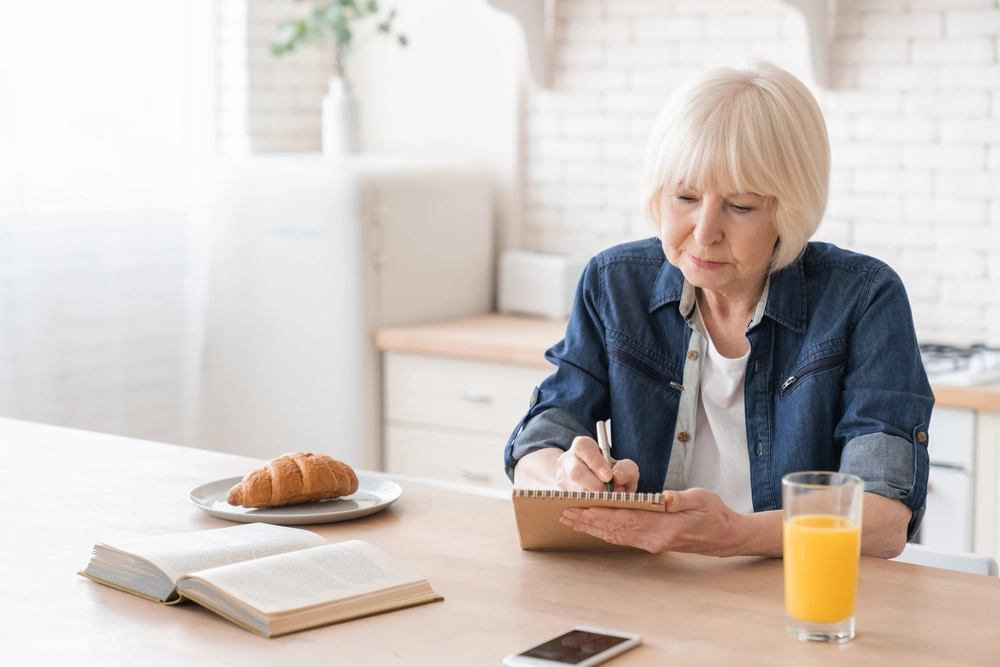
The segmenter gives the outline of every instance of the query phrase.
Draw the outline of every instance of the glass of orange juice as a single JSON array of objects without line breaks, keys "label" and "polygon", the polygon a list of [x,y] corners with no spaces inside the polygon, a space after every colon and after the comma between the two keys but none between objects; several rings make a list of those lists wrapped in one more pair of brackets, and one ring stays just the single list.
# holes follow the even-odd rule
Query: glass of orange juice
[{"label": "glass of orange juice", "polygon": [[855,607],[861,540],[862,508],[864,484],[862,479],[853,475],[830,472],[802,472],[785,475],[782,480],[784,583],[787,633],[803,641],[846,642],[855,636]]}]

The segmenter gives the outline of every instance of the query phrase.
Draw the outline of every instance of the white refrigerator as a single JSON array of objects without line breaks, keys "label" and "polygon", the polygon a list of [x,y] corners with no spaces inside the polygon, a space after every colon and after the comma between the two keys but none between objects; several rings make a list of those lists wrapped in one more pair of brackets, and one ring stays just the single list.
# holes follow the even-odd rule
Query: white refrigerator
[{"label": "white refrigerator", "polygon": [[192,389],[191,438],[197,446],[267,459],[292,451],[324,452],[359,469],[381,469],[381,370],[373,336],[376,327],[432,321],[488,312],[492,309],[494,265],[491,190],[486,174],[466,166],[423,160],[359,155],[334,161],[317,156],[268,156],[223,163],[200,178],[203,192],[198,206],[211,235],[201,344],[195,355],[197,369]]}]

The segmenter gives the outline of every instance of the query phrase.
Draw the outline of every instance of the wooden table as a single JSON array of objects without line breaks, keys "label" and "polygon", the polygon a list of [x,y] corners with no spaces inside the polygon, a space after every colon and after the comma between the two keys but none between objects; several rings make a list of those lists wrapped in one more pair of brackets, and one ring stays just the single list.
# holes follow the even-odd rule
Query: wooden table
[{"label": "wooden table", "polygon": [[259,462],[238,456],[0,419],[0,572],[0,662],[5,665],[387,665],[499,665],[503,656],[577,624],[601,625],[642,634],[645,645],[613,661],[613,665],[996,665],[1000,664],[1000,580],[892,562],[862,558],[857,639],[842,646],[803,644],[785,635],[780,559],[721,559],[679,554],[522,552],[518,547],[510,502],[404,482],[404,496],[387,511],[359,520],[314,528],[331,541],[360,537],[424,574],[446,601],[269,640],[257,637],[192,604],[169,608],[95,584],[74,574],[86,564],[96,540],[232,526],[202,513],[186,501],[187,490],[206,481],[244,473]]}]

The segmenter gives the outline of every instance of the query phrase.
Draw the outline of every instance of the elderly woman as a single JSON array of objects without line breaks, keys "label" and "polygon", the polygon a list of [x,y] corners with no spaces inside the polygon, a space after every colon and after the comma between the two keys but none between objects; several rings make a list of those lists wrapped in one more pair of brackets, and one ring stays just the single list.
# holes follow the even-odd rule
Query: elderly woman
[{"label": "elderly woman", "polygon": [[[759,63],[707,71],[677,90],[662,110],[648,142],[643,182],[647,213],[659,237],[614,247],[592,258],[581,279],[565,339],[546,353],[558,370],[533,391],[530,408],[507,444],[504,464],[517,487],[602,491],[612,479],[616,491],[666,492],[667,514],[621,509],[567,510],[561,522],[611,542],[658,552],[667,550],[719,555],[781,555],[781,479],[787,472],[836,469],[865,479],[862,554],[884,557],[898,556],[923,514],[928,474],[927,433],[933,398],[919,355],[908,300],[898,275],[882,261],[809,240],[821,221],[827,201],[830,155],[825,123],[815,99],[798,79],[771,64]],[[593,437],[597,420],[610,420],[614,461],[609,469]]]}]

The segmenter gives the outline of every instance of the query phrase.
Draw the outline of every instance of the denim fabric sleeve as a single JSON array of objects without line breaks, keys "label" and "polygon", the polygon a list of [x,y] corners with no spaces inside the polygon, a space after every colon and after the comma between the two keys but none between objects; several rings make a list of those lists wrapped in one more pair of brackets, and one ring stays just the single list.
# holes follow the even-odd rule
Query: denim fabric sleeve
[{"label": "denim fabric sleeve", "polygon": [[[530,407],[508,440],[504,456],[505,467],[511,477],[518,459],[531,451],[548,446],[570,446],[565,441],[566,434],[553,437],[551,428],[565,428],[567,424],[576,424],[568,428],[576,435],[595,437],[589,426],[609,416],[610,406],[608,379],[608,363],[603,322],[600,313],[603,300],[599,256],[589,262],[579,282],[565,338],[546,352],[546,358],[558,368],[555,372],[541,383],[532,396]],[[533,428],[533,421],[552,407],[560,409],[544,423]]]},{"label": "denim fabric sleeve", "polygon": [[883,265],[875,271],[866,293],[861,295],[854,317],[856,323],[848,342],[842,394],[842,416],[835,433],[837,442],[843,443],[840,471],[860,476],[865,482],[865,490],[888,498],[901,500],[914,513],[908,528],[908,540],[916,532],[924,511],[929,465],[926,435],[934,399],[920,357],[909,304],[902,281],[890,267]]},{"label": "denim fabric sleeve", "polygon": [[[564,450],[568,450],[576,436],[588,436],[592,435],[578,423],[567,413],[559,408],[551,408],[533,417],[515,437],[512,444],[511,457],[516,461],[537,450],[548,448],[558,448]],[[506,472],[511,481],[514,481],[514,467],[507,467]]]}]

